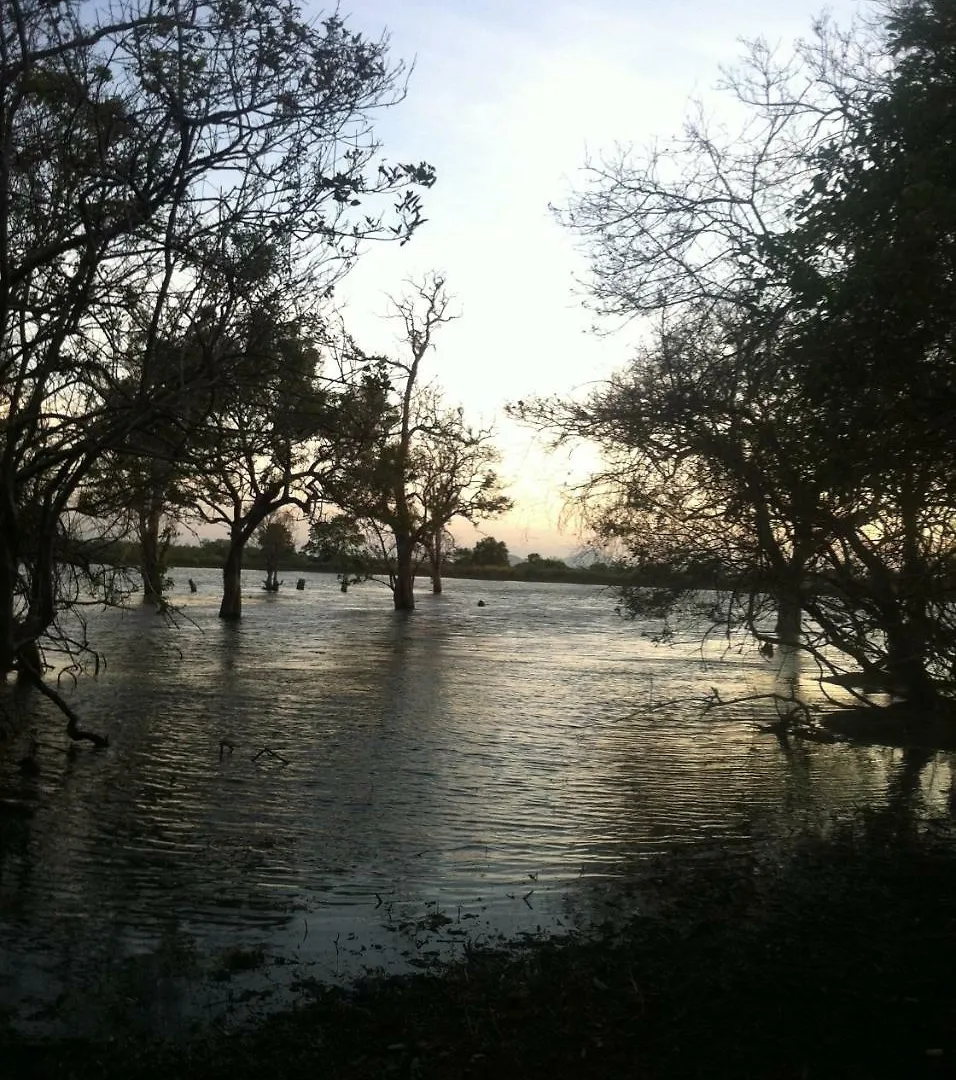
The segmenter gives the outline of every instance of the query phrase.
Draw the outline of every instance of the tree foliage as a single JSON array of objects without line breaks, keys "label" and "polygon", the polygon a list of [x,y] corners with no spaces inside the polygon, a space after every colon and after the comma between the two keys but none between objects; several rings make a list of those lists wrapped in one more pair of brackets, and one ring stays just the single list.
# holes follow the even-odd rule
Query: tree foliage
[{"label": "tree foliage", "polygon": [[283,556],[295,552],[295,544],[292,515],[286,511],[280,511],[265,520],[256,533],[256,541],[265,558],[267,577],[263,587],[270,592],[277,592],[280,584],[278,580],[279,563]]},{"label": "tree foliage", "polygon": [[429,166],[381,161],[371,122],[376,110],[400,100],[405,72],[388,60],[385,42],[365,40],[336,15],[312,24],[282,0],[254,4],[125,0],[109,6],[9,0],[0,29],[0,671],[18,667],[41,685],[38,646],[76,592],[77,553],[105,528],[106,504],[77,500],[80,490],[108,454],[153,463],[181,459],[187,447],[211,453],[210,417],[227,411],[249,367],[255,310],[281,314],[281,325],[296,317],[282,305],[290,297],[322,297],[353,262],[365,238],[407,239],[423,219],[418,191],[434,179]]},{"label": "tree foliage", "polygon": [[[592,255],[592,294],[600,310],[627,318],[656,313],[657,325],[626,369],[584,402],[533,402],[518,411],[561,436],[594,439],[605,452],[607,464],[583,492],[589,520],[599,537],[641,567],[667,568],[674,584],[668,607],[689,601],[684,582],[704,574],[726,590],[721,606],[706,596],[708,612],[727,627],[742,626],[764,643],[798,643],[829,665],[841,654],[884,688],[923,702],[953,690],[956,630],[953,614],[954,517],[953,358],[954,179],[950,146],[956,105],[956,10],[944,0],[918,0],[890,9],[877,36],[839,34],[826,24],[784,64],[763,45],[751,45],[746,66],[726,80],[747,115],[743,141],[722,143],[696,120],[672,148],[636,161],[626,154],[591,168],[591,181],[564,217],[586,240]],[[636,589],[629,597],[638,606],[649,595]]]},{"label": "tree foliage", "polygon": [[496,566],[509,567],[510,563],[507,545],[504,541],[499,541],[491,536],[485,536],[476,542],[473,552],[472,560],[475,565],[482,566]]}]

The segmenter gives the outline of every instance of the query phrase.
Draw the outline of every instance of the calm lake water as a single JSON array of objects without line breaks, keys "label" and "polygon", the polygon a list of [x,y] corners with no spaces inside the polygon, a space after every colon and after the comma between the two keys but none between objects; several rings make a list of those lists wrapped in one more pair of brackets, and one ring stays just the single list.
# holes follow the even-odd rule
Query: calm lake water
[{"label": "calm lake water", "polygon": [[[720,643],[656,646],[650,637],[659,626],[619,619],[612,594],[596,586],[450,581],[443,597],[420,590],[419,609],[409,617],[393,613],[387,591],[371,583],[342,594],[332,576],[312,574],[298,593],[292,573],[277,597],[261,591],[261,572],[246,573],[242,625],[220,624],[217,570],[175,571],[176,626],[144,609],[90,613],[90,636],[107,657],[106,669],[65,689],[89,726],[110,733],[110,749],[67,754],[62,719],[44,706],[37,714],[40,773],[26,776],[16,765],[27,749],[26,732],[0,745],[0,1009],[24,1031],[76,1033],[130,1026],[174,1034],[196,1019],[236,1020],[292,997],[307,980],[346,980],[371,970],[406,970],[478,943],[551,932],[604,915],[611,903],[642,911],[641,873],[655,854],[782,839],[894,798],[903,766],[899,751],[808,743],[788,754],[753,722],[773,715],[773,705],[745,703],[704,714],[696,705],[715,686],[726,699],[781,689],[775,663]],[[926,821],[950,816],[951,759],[937,754],[923,769],[910,800]]]}]

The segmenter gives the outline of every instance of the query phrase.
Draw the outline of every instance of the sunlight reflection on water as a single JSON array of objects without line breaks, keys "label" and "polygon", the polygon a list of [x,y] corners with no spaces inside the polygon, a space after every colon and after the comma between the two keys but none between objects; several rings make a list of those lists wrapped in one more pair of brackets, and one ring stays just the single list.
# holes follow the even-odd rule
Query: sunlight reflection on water
[{"label": "sunlight reflection on water", "polygon": [[[16,768],[24,737],[0,755],[0,1007],[19,1008],[21,1026],[68,1031],[98,1028],[121,1013],[157,1031],[175,1031],[186,1017],[232,1005],[241,988],[254,995],[304,976],[344,978],[379,968],[398,970],[435,951],[560,927],[571,906],[588,907],[588,882],[622,880],[651,855],[675,846],[772,837],[884,799],[899,756],[884,750],[808,745],[790,757],[754,727],[768,705],[741,704],[703,716],[685,702],[717,687],[726,698],[775,688],[773,667],[755,653],[727,654],[722,646],[657,647],[643,634],[656,628],[620,620],[610,595],[596,586],[450,581],[443,597],[422,596],[411,618],[391,612],[388,594],[371,584],[342,593],[329,575],[307,575],[307,589],[265,596],[257,572],[246,574],[242,625],[218,622],[218,572],[190,570],[199,592],[175,597],[184,611],[175,629],[147,609],[92,615],[91,636],[109,659],[105,673],[81,681],[69,696],[89,724],[110,733],[110,750],[65,755],[59,717],[43,712],[39,776],[23,776]],[[940,756],[924,780],[925,813],[944,813],[949,795],[948,758]],[[251,972],[244,971],[242,956],[266,958]]]}]

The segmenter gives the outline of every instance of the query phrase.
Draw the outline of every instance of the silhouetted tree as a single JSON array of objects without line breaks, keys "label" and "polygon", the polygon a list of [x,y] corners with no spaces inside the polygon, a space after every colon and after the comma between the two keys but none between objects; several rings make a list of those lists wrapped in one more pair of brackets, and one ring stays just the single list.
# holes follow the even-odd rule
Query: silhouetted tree
[{"label": "silhouetted tree", "polygon": [[392,301],[393,313],[401,324],[407,356],[382,360],[380,369],[390,390],[390,407],[383,410],[377,442],[361,463],[357,462],[331,499],[366,536],[367,546],[377,564],[385,567],[397,610],[414,610],[414,577],[422,558],[430,558],[434,593],[441,592],[441,564],[449,542],[447,527],[458,516],[473,523],[505,511],[512,503],[500,491],[500,481],[491,466],[497,459],[490,430],[471,428],[464,420],[463,409],[446,409],[438,391],[421,383],[421,367],[439,327],[451,319],[444,279],[432,274],[403,297]]},{"label": "silhouetted tree", "polygon": [[[956,629],[953,614],[954,505],[952,283],[956,236],[950,224],[956,178],[946,146],[956,106],[956,10],[942,1],[898,4],[878,38],[843,38],[822,24],[815,42],[799,48],[795,63],[777,65],[766,46],[752,45],[748,66],[728,80],[749,113],[743,139],[723,145],[696,120],[672,149],[636,162],[625,155],[591,169],[592,184],[576,198],[564,220],[591,244],[597,306],[621,317],[658,313],[659,327],[626,370],[582,404],[534,402],[523,414],[566,437],[582,436],[601,444],[608,464],[584,490],[593,527],[637,562],[710,567],[727,589],[721,606],[707,598],[707,610],[726,627],[744,626],[760,640],[798,641],[827,665],[835,660],[834,646],[885,687],[924,703],[953,688]],[[684,603],[687,590],[676,588],[671,600]]]},{"label": "silhouetted tree", "polygon": [[278,512],[260,526],[256,534],[257,544],[265,559],[267,576],[264,585],[266,591],[277,592],[279,588],[278,573],[280,560],[285,556],[295,551],[292,514],[285,512]]},{"label": "silhouetted tree", "polygon": [[510,563],[507,545],[504,541],[498,541],[494,537],[486,536],[477,541],[474,548],[472,560],[476,565],[485,566],[494,566],[509,567]]},{"label": "silhouetted tree", "polygon": [[[456,517],[475,524],[506,512],[512,505],[511,500],[502,494],[499,477],[492,467],[500,457],[492,442],[493,432],[489,429],[470,428],[464,423],[462,410],[444,410],[432,399],[429,410],[421,410],[421,430],[413,462],[415,491],[422,525],[418,531],[430,565],[433,595],[442,593],[442,564],[453,543],[448,527]],[[476,558],[482,545],[480,540],[475,549]]]},{"label": "silhouetted tree", "polygon": [[[364,40],[337,17],[309,24],[281,0],[264,0],[256,5],[126,0],[108,7],[9,0],[0,27],[0,374],[3,408],[0,454],[0,672],[17,667],[52,697],[56,693],[42,682],[38,646],[75,593],[81,545],[103,529],[99,519],[79,523],[75,495],[103,453],[129,449],[136,434],[203,418],[221,387],[230,386],[232,355],[218,339],[235,331],[236,285],[263,251],[284,262],[288,277],[328,286],[354,259],[365,236],[407,238],[422,219],[415,187],[433,181],[428,166],[382,164],[368,122],[372,110],[402,98],[403,71],[387,62],[385,43]],[[398,201],[385,220],[369,202],[382,194]],[[156,378],[158,367],[177,378]]]},{"label": "silhouetted tree", "polygon": [[319,569],[327,570],[335,573],[344,593],[352,585],[367,580],[374,571],[374,553],[369,549],[366,533],[353,521],[344,514],[336,514],[329,517],[323,517],[312,522],[308,540],[303,551],[318,562]]}]

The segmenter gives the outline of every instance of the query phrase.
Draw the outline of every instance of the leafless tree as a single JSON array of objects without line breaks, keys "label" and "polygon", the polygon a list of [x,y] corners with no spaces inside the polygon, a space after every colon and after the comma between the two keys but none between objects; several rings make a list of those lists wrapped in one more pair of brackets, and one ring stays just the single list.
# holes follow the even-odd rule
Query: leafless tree
[{"label": "leafless tree", "polygon": [[378,440],[364,466],[353,469],[349,480],[331,499],[350,519],[367,531],[371,548],[387,567],[396,610],[414,610],[414,580],[417,567],[426,555],[431,561],[433,592],[440,592],[443,540],[448,526],[457,516],[472,522],[504,512],[512,503],[501,493],[500,481],[491,467],[496,460],[491,430],[471,428],[465,421],[463,409],[447,409],[437,388],[422,381],[422,366],[439,328],[453,318],[443,277],[432,273],[392,303],[392,312],[401,326],[404,355],[382,359],[381,368],[390,390],[391,408],[383,412]]}]

